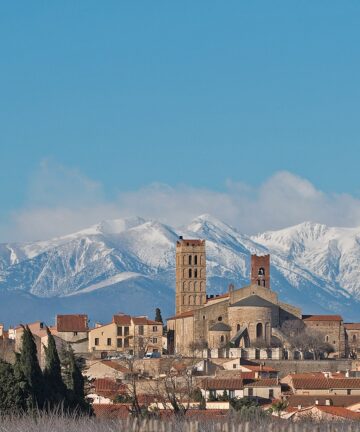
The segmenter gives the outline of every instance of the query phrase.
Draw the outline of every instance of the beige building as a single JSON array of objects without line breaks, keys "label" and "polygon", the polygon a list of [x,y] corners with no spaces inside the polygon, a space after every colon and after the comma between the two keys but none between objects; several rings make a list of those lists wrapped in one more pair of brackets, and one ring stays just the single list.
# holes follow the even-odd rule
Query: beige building
[{"label": "beige building", "polygon": [[137,355],[143,355],[150,352],[162,352],[162,324],[158,322],[150,320],[146,317],[133,317],[123,314],[121,315],[114,315],[111,323],[104,325],[97,326],[89,331],[89,352],[100,354],[101,357],[105,357],[114,353],[127,353]]},{"label": "beige building", "polygon": [[345,330],[345,334],[347,350],[348,355],[355,358],[358,357],[358,353],[360,352],[360,323],[346,323],[344,324]]},{"label": "beige building", "polygon": [[88,352],[88,335],[89,331],[88,322],[88,316],[81,314],[71,314],[69,315],[57,315],[55,328],[51,329],[52,334],[58,337],[71,345],[75,353],[84,353]]}]

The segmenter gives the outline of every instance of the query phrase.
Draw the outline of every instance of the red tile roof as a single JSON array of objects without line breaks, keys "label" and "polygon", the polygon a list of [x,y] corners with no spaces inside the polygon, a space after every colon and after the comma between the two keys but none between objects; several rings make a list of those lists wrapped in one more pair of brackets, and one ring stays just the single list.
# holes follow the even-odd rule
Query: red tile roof
[{"label": "red tile roof", "polygon": [[93,404],[92,407],[93,407],[95,416],[99,418],[122,419],[126,420],[130,415],[131,404]]},{"label": "red tile roof", "polygon": [[56,330],[59,332],[88,332],[88,316],[83,314],[72,314],[70,315],[57,315],[56,320]]},{"label": "red tile roof", "polygon": [[244,380],[241,378],[235,378],[235,377],[231,379],[229,378],[211,378],[205,379],[200,382],[200,386],[202,389],[213,390],[236,390],[243,389],[244,387]]},{"label": "red tile roof", "polygon": [[317,406],[318,409],[323,412],[337,417],[345,418],[351,420],[360,420],[360,413],[356,412],[354,412],[343,407],[329,406]]},{"label": "red tile roof", "polygon": [[101,379],[97,379],[94,381],[95,391],[98,395],[101,392],[119,392],[119,393],[123,391],[125,386],[109,378],[99,378]]},{"label": "red tile roof", "polygon": [[104,360],[100,362],[106,366],[107,366],[120,372],[126,373],[130,373],[131,372],[129,369],[114,361],[108,360]]},{"label": "red tile roof", "polygon": [[127,326],[131,325],[131,319],[130,315],[114,315],[113,318],[113,323],[120,326]]},{"label": "red tile roof", "polygon": [[261,379],[251,382],[247,384],[244,384],[245,387],[269,387],[280,386],[280,384],[276,378],[274,379]]},{"label": "red tile roof", "polygon": [[328,378],[322,377],[302,378],[292,377],[292,384],[295,389],[310,389],[314,390],[321,389],[360,389],[360,378]]},{"label": "red tile roof", "polygon": [[173,316],[167,319],[170,320],[175,319],[179,319],[183,318],[190,317],[194,316],[194,311],[188,311],[184,312],[180,314]]},{"label": "red tile roof", "polygon": [[317,400],[319,405],[326,405],[326,401],[330,399],[332,406],[338,406],[347,407],[360,402],[360,395],[356,396],[352,395],[334,395],[329,394],[325,395],[291,395],[286,399],[289,407],[297,407],[300,405],[304,407],[315,405]]},{"label": "red tile roof", "polygon": [[345,323],[344,326],[346,329],[351,330],[360,330],[360,323]]},{"label": "red tile roof", "polygon": [[342,317],[339,315],[302,315],[302,319],[305,321],[342,321]]}]

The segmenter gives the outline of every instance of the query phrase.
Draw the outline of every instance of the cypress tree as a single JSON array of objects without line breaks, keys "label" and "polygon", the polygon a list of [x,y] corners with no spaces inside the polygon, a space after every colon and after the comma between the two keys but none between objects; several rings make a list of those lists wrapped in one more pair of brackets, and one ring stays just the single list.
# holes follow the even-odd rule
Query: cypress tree
[{"label": "cypress tree", "polygon": [[23,327],[22,345],[19,360],[19,372],[22,373],[28,387],[31,401],[32,408],[42,408],[44,403],[44,384],[42,372],[39,363],[37,355],[37,350],[34,338],[28,326]]},{"label": "cypress tree", "polygon": [[155,315],[155,321],[158,322],[162,323],[163,325],[163,321],[160,308],[156,308]]},{"label": "cypress tree", "polygon": [[51,408],[58,406],[64,403],[66,399],[67,394],[66,387],[63,381],[61,373],[61,365],[59,357],[56,346],[55,340],[49,329],[47,327],[48,345],[44,346],[45,352],[45,360],[44,379],[46,391],[46,404]]},{"label": "cypress tree", "polygon": [[26,400],[26,392],[22,388],[21,383],[17,381],[15,374],[14,368],[10,364],[0,360],[0,414],[5,415],[10,413],[14,413],[25,411],[27,407]]}]

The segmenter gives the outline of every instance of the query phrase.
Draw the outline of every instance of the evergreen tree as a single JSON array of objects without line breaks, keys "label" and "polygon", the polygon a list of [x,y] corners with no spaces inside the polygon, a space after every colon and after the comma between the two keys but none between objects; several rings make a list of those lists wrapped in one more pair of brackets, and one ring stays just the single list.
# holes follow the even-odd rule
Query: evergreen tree
[{"label": "evergreen tree", "polygon": [[10,364],[0,360],[0,414],[4,415],[25,410],[27,406],[26,401],[26,394],[21,387],[21,384],[17,380],[15,375],[14,368]]},{"label": "evergreen tree", "polygon": [[67,394],[67,390],[62,378],[61,371],[61,365],[59,357],[56,346],[55,340],[49,329],[47,327],[48,345],[44,346],[45,352],[45,362],[44,377],[46,393],[46,403],[47,407],[52,408],[64,404]]},{"label": "evergreen tree", "polygon": [[64,346],[61,352],[62,366],[63,381],[67,388],[67,399],[69,407],[76,410],[91,413],[91,408],[85,397],[85,391],[84,389],[85,381],[81,371],[81,369],[77,363],[72,347],[71,347],[69,343],[66,347]]},{"label": "evergreen tree", "polygon": [[39,363],[37,355],[37,350],[34,338],[28,326],[23,327],[22,345],[19,360],[19,368],[27,383],[29,390],[31,401],[31,406],[34,407],[42,408],[44,403],[44,386],[43,375]]},{"label": "evergreen tree", "polygon": [[162,323],[163,325],[163,321],[160,308],[156,308],[155,315],[155,321],[158,322]]}]

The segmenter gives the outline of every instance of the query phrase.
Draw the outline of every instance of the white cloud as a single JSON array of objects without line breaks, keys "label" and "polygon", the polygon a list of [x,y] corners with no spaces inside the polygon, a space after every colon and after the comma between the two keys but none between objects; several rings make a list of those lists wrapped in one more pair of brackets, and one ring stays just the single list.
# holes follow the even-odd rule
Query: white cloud
[{"label": "white cloud", "polygon": [[[319,190],[309,181],[286,171],[276,173],[258,187],[228,180],[223,192],[196,188],[186,185],[171,186],[162,184],[153,184],[135,191],[119,192],[117,198],[110,202],[105,200],[101,184],[94,182],[76,170],[67,168],[50,161],[44,161],[29,186],[29,192],[26,206],[13,214],[7,227],[5,240],[25,240],[44,239],[85,228],[102,220],[136,215],[161,221],[174,226],[185,224],[198,215],[208,213],[236,227],[244,233],[252,233],[281,228],[309,220],[335,226],[353,226],[360,225],[360,200],[346,194],[327,194]],[[0,227],[0,234],[5,232],[5,227]]]}]

